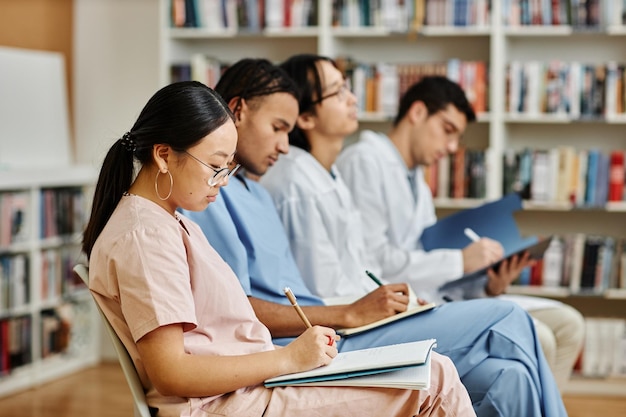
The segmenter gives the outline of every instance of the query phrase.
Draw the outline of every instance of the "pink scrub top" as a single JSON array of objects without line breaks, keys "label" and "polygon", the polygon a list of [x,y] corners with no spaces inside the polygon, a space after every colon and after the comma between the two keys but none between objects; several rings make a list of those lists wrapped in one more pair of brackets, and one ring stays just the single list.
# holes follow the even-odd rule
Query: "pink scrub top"
[{"label": "pink scrub top", "polygon": [[[149,405],[160,408],[180,407],[181,411],[187,407],[188,399],[164,398],[152,387],[137,351],[136,342],[143,336],[161,326],[177,323],[185,323],[184,343],[186,352],[194,354],[237,355],[274,349],[269,331],[256,317],[249,302],[233,272],[210,245],[197,225],[178,214],[178,220],[153,202],[138,196],[129,195],[123,197],[94,246],[90,259],[90,289],[127,349],[146,389]],[[201,399],[209,403],[215,397]]]},{"label": "pink scrub top", "polygon": [[172,216],[156,204],[139,196],[125,194],[95,243],[90,258],[90,290],[128,351],[140,376],[149,406],[158,409],[158,416],[227,416],[248,417],[311,416],[338,417],[371,415],[400,416],[426,415],[439,416],[474,415],[469,399],[451,362],[433,352],[431,376],[431,389],[422,391],[341,387],[289,387],[268,389],[260,385],[242,388],[234,392],[203,398],[164,397],[151,385],[137,350],[136,342],[149,332],[161,326],[177,323],[184,323],[184,346],[188,353],[202,355],[239,355],[274,349],[269,331],[257,318],[236,276],[210,245],[197,225],[182,215]]}]

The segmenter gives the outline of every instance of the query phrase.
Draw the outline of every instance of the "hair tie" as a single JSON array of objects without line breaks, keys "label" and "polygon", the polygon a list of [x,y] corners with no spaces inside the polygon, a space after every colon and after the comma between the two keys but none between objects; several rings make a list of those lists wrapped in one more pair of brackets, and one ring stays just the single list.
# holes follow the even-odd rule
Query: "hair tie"
[{"label": "hair tie", "polygon": [[130,132],[126,132],[122,137],[121,140],[122,144],[128,152],[134,153],[137,147],[135,141],[133,140]]}]

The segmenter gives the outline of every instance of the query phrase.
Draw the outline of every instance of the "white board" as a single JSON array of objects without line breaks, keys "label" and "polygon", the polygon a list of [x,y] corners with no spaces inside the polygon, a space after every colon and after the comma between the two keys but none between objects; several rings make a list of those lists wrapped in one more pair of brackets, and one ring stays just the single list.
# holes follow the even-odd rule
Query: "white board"
[{"label": "white board", "polygon": [[71,164],[69,118],[64,58],[61,53],[0,47],[0,169],[65,166]]}]

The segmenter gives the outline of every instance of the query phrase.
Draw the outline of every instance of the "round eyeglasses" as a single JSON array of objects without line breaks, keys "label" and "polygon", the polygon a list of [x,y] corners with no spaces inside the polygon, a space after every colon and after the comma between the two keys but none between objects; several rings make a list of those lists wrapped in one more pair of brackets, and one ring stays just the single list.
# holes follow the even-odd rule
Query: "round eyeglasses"
[{"label": "round eyeglasses", "polygon": [[186,151],[184,151],[186,154],[201,164],[210,169],[215,173],[207,180],[207,184],[212,187],[214,187],[222,182],[236,173],[240,166],[240,164],[238,164],[231,169],[229,169],[226,167],[217,169],[205,163],[193,155]]},{"label": "round eyeglasses", "polygon": [[315,105],[319,104],[325,100],[336,96],[341,101],[345,100],[348,95],[351,91],[350,87],[346,81],[335,91],[324,95],[318,99],[313,101],[312,104]]}]

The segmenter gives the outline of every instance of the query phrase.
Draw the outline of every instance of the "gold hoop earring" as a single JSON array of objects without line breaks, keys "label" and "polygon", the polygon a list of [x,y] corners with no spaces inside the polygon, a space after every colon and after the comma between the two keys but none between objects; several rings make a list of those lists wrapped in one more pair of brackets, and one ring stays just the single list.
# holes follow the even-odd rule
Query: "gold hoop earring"
[{"label": "gold hoop earring", "polygon": [[170,184],[170,188],[169,192],[166,197],[161,197],[158,187],[158,178],[162,171],[158,170],[155,179],[155,191],[158,198],[163,201],[167,200],[171,195],[172,194],[173,186],[173,178],[171,173],[170,173],[168,169],[166,172],[169,176]]}]

